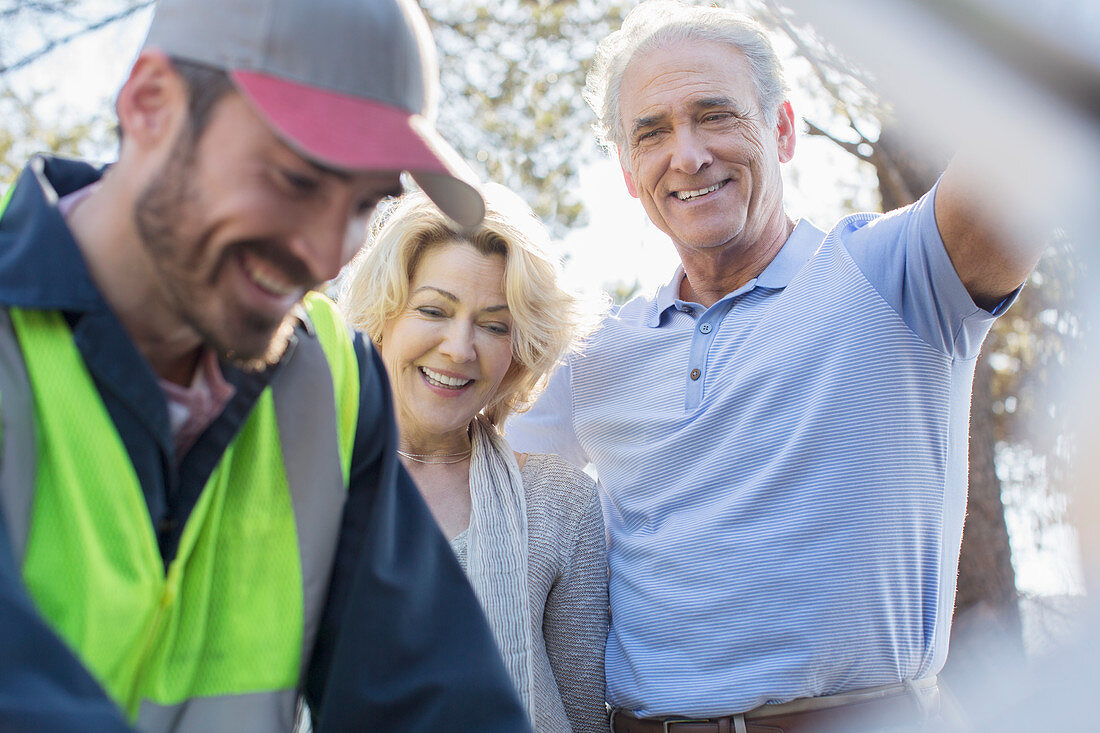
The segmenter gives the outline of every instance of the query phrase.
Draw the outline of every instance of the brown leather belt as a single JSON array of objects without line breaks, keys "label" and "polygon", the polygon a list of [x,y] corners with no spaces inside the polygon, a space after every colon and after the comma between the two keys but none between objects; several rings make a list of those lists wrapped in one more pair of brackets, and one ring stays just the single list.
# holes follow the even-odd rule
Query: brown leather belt
[{"label": "brown leather belt", "polygon": [[627,711],[618,709],[612,711],[610,722],[613,733],[852,733],[859,731],[880,731],[890,729],[917,729],[935,718],[939,710],[939,693],[935,678],[927,680],[865,689],[839,695],[800,699],[777,705],[764,705],[743,714],[702,719],[692,719],[676,716],[657,718],[637,718]]}]

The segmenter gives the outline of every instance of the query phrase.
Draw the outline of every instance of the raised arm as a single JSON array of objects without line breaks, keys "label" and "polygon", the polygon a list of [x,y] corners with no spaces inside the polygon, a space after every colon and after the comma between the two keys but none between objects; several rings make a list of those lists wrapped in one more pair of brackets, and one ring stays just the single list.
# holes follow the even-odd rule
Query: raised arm
[{"label": "raised arm", "polygon": [[1023,283],[1040,258],[1050,238],[1038,233],[1022,234],[1020,227],[1009,225],[1011,200],[1000,183],[978,173],[980,167],[966,154],[959,154],[943,174],[936,193],[935,206],[936,222],[948,254],[960,279],[977,306],[991,310]]}]

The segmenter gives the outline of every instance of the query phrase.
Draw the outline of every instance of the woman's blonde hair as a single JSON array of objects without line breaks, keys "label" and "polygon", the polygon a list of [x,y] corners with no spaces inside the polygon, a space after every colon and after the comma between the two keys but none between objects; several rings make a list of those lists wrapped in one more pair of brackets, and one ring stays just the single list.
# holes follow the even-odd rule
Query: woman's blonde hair
[{"label": "woman's blonde hair", "polygon": [[567,353],[578,346],[593,319],[583,313],[580,299],[559,284],[560,263],[548,254],[549,234],[521,198],[502,186],[491,184],[484,187],[486,214],[482,225],[464,230],[442,214],[421,191],[408,192],[378,216],[372,224],[367,246],[348,268],[339,300],[350,324],[379,343],[385,323],[398,316],[407,305],[409,284],[421,259],[433,247],[458,241],[467,242],[484,255],[500,254],[505,258],[504,293],[512,320],[512,364],[484,414],[496,427],[501,427],[508,415],[528,409],[543,389],[548,375]]}]

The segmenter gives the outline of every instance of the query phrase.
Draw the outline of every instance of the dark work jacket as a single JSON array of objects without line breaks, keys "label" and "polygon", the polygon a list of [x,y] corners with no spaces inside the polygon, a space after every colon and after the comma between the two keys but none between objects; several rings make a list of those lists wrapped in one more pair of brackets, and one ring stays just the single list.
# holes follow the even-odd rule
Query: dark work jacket
[{"label": "dark work jacket", "polygon": [[[350,474],[350,482],[328,599],[305,683],[317,731],[363,730],[424,731],[438,730],[525,731],[529,727],[477,602],[451,551],[409,477],[396,459],[396,430],[385,371],[375,351],[357,335],[354,345],[360,367],[360,406]],[[166,566],[174,556],[185,523],[213,469],[279,366],[249,374],[223,362],[222,369],[236,392],[225,409],[178,462],[174,456],[166,400],[154,374],[94,285],[81,253],[56,206],[57,199],[97,180],[102,172],[82,163],[39,155],[24,169],[0,223],[0,306],[61,311],[72,328],[74,340],[112,418],[139,479]],[[122,714],[73,653],[39,615],[21,580],[4,523],[0,520],[0,731],[130,730]]]}]

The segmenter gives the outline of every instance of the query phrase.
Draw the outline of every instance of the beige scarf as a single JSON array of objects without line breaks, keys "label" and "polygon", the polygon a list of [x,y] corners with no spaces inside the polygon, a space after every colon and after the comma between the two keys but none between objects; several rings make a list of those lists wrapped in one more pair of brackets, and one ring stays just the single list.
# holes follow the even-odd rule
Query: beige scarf
[{"label": "beige scarf", "polygon": [[485,612],[509,673],[529,715],[533,720],[533,690],[532,649],[528,579],[528,539],[525,495],[519,468],[513,452],[494,427],[480,414],[470,426],[472,450],[469,477],[471,504],[471,515],[467,538],[467,571],[470,582]]}]

